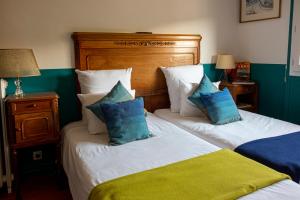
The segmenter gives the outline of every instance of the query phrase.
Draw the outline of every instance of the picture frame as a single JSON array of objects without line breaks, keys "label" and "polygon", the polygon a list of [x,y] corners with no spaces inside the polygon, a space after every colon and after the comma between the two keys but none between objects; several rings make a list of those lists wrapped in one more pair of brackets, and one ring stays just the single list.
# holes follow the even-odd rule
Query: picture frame
[{"label": "picture frame", "polygon": [[281,16],[281,0],[240,0],[240,23],[241,23],[264,20],[271,19],[280,18]]},{"label": "picture frame", "polygon": [[232,82],[249,82],[250,80],[251,67],[251,63],[247,61],[243,61],[245,62],[237,62],[236,64],[236,68],[231,70],[230,74],[229,75]]}]

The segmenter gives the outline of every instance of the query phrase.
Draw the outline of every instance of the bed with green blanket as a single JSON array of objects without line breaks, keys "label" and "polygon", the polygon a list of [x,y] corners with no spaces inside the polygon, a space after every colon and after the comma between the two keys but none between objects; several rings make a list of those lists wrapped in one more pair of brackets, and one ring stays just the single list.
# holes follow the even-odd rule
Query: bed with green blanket
[{"label": "bed with green blanket", "polygon": [[224,200],[235,199],[251,193],[260,189],[271,185],[285,179],[289,179],[289,176],[275,171],[263,165],[242,156],[230,150],[224,149],[212,153],[171,164],[161,167],[133,174],[102,183],[96,186],[90,193],[89,200],[186,200],[211,200]]}]

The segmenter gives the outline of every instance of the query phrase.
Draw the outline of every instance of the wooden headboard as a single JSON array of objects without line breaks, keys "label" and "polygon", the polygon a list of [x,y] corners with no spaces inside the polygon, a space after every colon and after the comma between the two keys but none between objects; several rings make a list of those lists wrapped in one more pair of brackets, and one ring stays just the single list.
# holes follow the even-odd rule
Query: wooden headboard
[{"label": "wooden headboard", "polygon": [[136,96],[144,96],[145,108],[151,112],[157,109],[169,107],[169,101],[166,83],[164,76],[159,67],[162,66],[176,66],[190,64],[198,64],[200,59],[200,43],[201,35],[165,34],[115,33],[98,33],[76,32],[72,34],[75,44],[75,52],[76,68],[80,70],[122,69],[132,67],[132,81],[131,79],[132,88],[136,90]]}]

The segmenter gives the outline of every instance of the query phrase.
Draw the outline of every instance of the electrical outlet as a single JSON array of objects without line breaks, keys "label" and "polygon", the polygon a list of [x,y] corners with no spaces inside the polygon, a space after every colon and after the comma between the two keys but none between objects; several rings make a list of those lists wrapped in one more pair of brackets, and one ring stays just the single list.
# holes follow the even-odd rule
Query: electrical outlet
[{"label": "electrical outlet", "polygon": [[32,155],[32,159],[35,160],[42,160],[42,151],[40,150],[36,151],[34,151]]}]

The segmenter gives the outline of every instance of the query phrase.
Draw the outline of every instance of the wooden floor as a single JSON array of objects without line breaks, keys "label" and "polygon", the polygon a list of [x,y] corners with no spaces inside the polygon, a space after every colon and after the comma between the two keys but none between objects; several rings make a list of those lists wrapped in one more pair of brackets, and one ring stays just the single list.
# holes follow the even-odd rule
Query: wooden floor
[{"label": "wooden floor", "polygon": [[[58,185],[56,180],[54,176],[33,176],[35,177],[30,177],[25,180],[22,180],[22,187],[21,191],[22,195],[22,200],[72,200],[72,198],[67,188],[63,189],[61,189]],[[15,194],[11,194],[11,195],[6,194],[6,190],[1,190],[0,193],[0,200],[14,200],[15,198]]]}]

